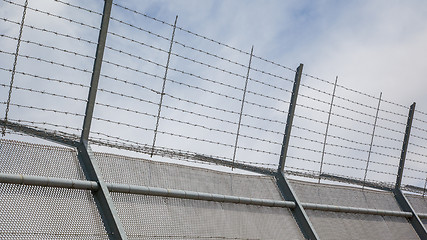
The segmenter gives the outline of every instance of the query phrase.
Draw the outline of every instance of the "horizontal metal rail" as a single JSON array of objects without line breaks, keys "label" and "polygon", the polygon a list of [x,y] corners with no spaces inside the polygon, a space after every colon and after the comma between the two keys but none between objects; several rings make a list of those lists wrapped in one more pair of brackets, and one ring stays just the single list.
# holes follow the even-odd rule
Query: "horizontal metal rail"
[{"label": "horizontal metal rail", "polygon": [[107,186],[111,192],[115,192],[136,194],[167,197],[187,199],[221,202],[236,203],[252,205],[256,205],[272,207],[278,207],[293,208],[295,207],[295,203],[291,201],[282,201],[266,199],[250,198],[233,196],[200,192],[179,190],[154,187],[139,186],[135,185],[123,184],[115,184],[107,183]]},{"label": "horizontal metal rail", "polygon": [[[187,199],[209,201],[242,204],[264,206],[270,207],[295,208],[295,202],[291,201],[274,200],[268,199],[251,198],[199,192],[161,188],[124,184],[110,183],[106,183],[108,190],[112,192],[135,194],[144,195],[166,197]],[[99,188],[98,183],[94,181],[49,177],[16,174],[0,173],[0,183],[16,184],[37,186],[76,189],[97,191]],[[301,203],[304,209],[326,211],[375,215],[403,217],[409,218],[413,216],[412,212],[372,209],[368,208],[347,207],[332,205],[308,203]],[[423,219],[427,219],[427,213],[417,213],[418,217]]]},{"label": "horizontal metal rail", "polygon": [[302,206],[306,209],[315,210],[326,211],[339,212],[352,213],[367,214],[374,215],[389,216],[404,217],[408,218],[413,216],[414,215],[410,212],[398,211],[386,210],[382,210],[365,208],[349,207],[330,205],[321,204],[307,203],[301,203]]},{"label": "horizontal metal rail", "polygon": [[[274,207],[295,208],[295,202],[287,201],[253,198],[241,197],[217,194],[189,191],[152,187],[141,186],[125,184],[106,183],[108,190],[112,192],[126,193],[135,194],[155,196],[178,198],[198,200],[233,203]],[[6,183],[27,185],[49,187],[67,188],[74,189],[91,190],[96,191],[100,189],[96,181],[91,181],[60,178],[27,175],[0,173],[0,183]]]},{"label": "horizontal metal rail", "polygon": [[91,190],[98,191],[98,186],[97,182],[93,181],[82,180],[70,179],[51,177],[47,177],[30,175],[10,174],[4,173],[0,173],[0,183],[4,183],[17,184],[48,187],[68,188],[73,189]]}]

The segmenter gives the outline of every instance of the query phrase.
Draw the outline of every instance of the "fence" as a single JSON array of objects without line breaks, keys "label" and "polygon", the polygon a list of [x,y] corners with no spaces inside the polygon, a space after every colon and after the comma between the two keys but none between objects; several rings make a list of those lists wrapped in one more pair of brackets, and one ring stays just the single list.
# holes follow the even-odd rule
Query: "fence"
[{"label": "fence", "polygon": [[[338,79],[334,82],[304,73],[302,64],[297,70],[256,55],[256,48],[243,50],[198,34],[179,26],[178,16],[174,23],[166,22],[129,8],[121,3],[93,2],[82,5],[58,0],[47,3],[2,0],[3,7],[11,10],[1,18],[4,30],[0,35],[1,46],[0,55],[1,96],[5,96],[0,108],[4,112],[3,135],[29,134],[78,147],[90,176],[88,180],[97,181],[96,167],[91,166],[89,142],[93,147],[107,147],[141,152],[155,159],[164,158],[215,164],[267,174],[276,174],[278,167],[289,176],[309,178],[317,182],[322,180],[337,181],[390,190],[402,181],[401,189],[425,195],[427,179],[427,131],[423,126],[427,121],[427,113],[388,100],[381,95],[375,96],[342,86]],[[108,186],[101,184],[100,189],[108,196]],[[100,197],[100,202],[108,206],[108,198]]]}]

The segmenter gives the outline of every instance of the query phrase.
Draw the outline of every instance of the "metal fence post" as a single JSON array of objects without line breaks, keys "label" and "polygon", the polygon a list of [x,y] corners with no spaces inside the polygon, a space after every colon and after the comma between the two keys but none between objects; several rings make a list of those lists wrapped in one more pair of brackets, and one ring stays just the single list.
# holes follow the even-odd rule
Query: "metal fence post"
[{"label": "metal fence post", "polygon": [[306,213],[304,208],[290,184],[285,176],[283,171],[277,171],[275,177],[277,186],[279,189],[281,194],[285,201],[290,201],[295,202],[295,208],[291,209],[293,216],[305,238],[311,240],[315,240],[320,239]]},{"label": "metal fence post", "polygon": [[87,141],[89,137],[94,108],[96,99],[96,95],[98,87],[98,84],[100,76],[103,57],[106,41],[107,34],[112,5],[112,0],[105,0],[100,32],[99,31],[99,35],[96,53],[92,74],[91,78],[91,82],[86,109],[81,138],[82,141]]},{"label": "metal fence post", "polygon": [[127,239],[127,237],[118,215],[107,187],[102,177],[101,172],[95,160],[88,142],[93,114],[100,75],[108,28],[112,5],[112,0],[105,0],[100,31],[98,41],[96,55],[92,74],[90,87],[83,126],[80,142],[77,148],[79,161],[87,180],[97,182],[99,187],[97,191],[92,191],[94,199],[110,239]]},{"label": "metal fence post", "polygon": [[280,158],[278,170],[279,172],[283,172],[284,171],[286,156],[287,154],[290,137],[293,119],[296,106],[296,105],[298,94],[301,78],[303,68],[303,64],[300,64],[296,71],[294,83],[292,92],[291,101],[289,107],[284,137],[282,145],[281,153]]},{"label": "metal fence post", "polygon": [[408,116],[407,122],[404,139],[401,154],[398,172],[395,187],[396,189],[400,189],[402,180],[404,167],[406,156],[409,140],[412,124],[415,107],[416,103],[415,102],[410,106],[410,110]]},{"label": "metal fence post", "polygon": [[420,238],[421,239],[427,239],[427,231],[423,223],[418,216],[408,200],[403,193],[401,189],[401,184],[403,176],[403,172],[409,140],[415,108],[415,102],[410,106],[410,110],[408,116],[405,134],[402,148],[399,166],[397,178],[394,190],[393,191],[396,200],[403,211],[407,211],[412,212],[413,216],[409,218],[409,221]]}]

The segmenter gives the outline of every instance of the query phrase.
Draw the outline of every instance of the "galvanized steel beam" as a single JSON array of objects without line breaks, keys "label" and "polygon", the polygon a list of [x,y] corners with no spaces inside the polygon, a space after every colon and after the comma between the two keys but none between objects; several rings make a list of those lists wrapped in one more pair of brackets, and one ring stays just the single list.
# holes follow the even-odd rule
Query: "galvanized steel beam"
[{"label": "galvanized steel beam", "polygon": [[100,76],[104,52],[108,30],[109,21],[111,12],[112,4],[112,0],[104,0],[104,8],[102,18],[101,26],[99,34],[97,47],[95,59],[91,78],[91,82],[86,109],[81,137],[81,140],[87,141],[89,137],[94,108],[96,99],[96,95],[98,88],[98,84]]},{"label": "galvanized steel beam", "polygon": [[[216,194],[183,190],[160,188],[126,184],[106,183],[107,188],[113,192],[154,196],[187,199],[231,203],[275,207],[288,208],[292,209],[296,207],[295,201],[286,201],[267,199],[240,197],[236,196]],[[97,191],[99,187],[98,183],[94,181],[81,180],[61,178],[29,175],[14,174],[0,173],[0,183],[16,184],[47,187],[52,187],[72,189],[88,190]],[[397,211],[376,209],[352,207],[348,207],[332,205],[309,203],[300,203],[306,209],[324,211],[351,213],[374,215],[389,216],[404,217],[409,218],[415,215],[411,211]],[[418,218],[427,218],[427,213],[418,213]]]},{"label": "galvanized steel beam", "polygon": [[297,196],[290,185],[283,172],[277,172],[275,175],[277,185],[285,201],[290,201],[295,202],[295,208],[291,209],[291,211],[301,231],[306,239],[315,240],[319,239],[319,238],[305,211],[303,206],[299,200],[298,200]]},{"label": "galvanized steel beam", "polygon": [[289,107],[285,131],[281,152],[279,164],[278,168],[279,172],[283,172],[285,166],[285,162],[287,154],[288,148],[291,132],[294,114],[295,111],[298,94],[301,78],[303,68],[303,64],[300,64],[296,71],[294,83],[291,97],[291,101]]},{"label": "galvanized steel beam", "polygon": [[0,183],[18,184],[25,185],[39,186],[48,187],[53,187],[74,189],[89,190],[94,190],[94,191],[98,190],[98,186],[97,182],[93,181],[70,179],[50,177],[36,176],[32,175],[10,174],[4,173],[0,173]]},{"label": "galvanized steel beam", "polygon": [[398,171],[395,187],[395,189],[400,189],[403,176],[403,173],[406,156],[409,140],[412,124],[416,103],[415,102],[410,106],[410,110],[408,116],[407,122],[404,139],[402,148],[401,153],[400,161]]},{"label": "galvanized steel beam", "polygon": [[84,173],[88,181],[94,181],[98,183],[99,187],[97,191],[93,191],[93,195],[100,214],[102,218],[108,234],[111,239],[127,239],[127,237],[122,224],[115,208],[108,189],[107,186],[102,177],[101,172],[97,164],[90,148],[87,142],[83,141],[77,149],[78,151],[78,158],[82,167]]},{"label": "galvanized steel beam", "polygon": [[301,203],[302,206],[306,209],[314,210],[327,211],[337,212],[352,213],[364,214],[373,215],[389,216],[404,217],[409,218],[413,216],[413,212],[399,211],[385,210],[375,209],[365,208],[349,207],[330,205],[323,204],[305,203]]},{"label": "galvanized steel beam", "polygon": [[393,192],[396,200],[403,211],[410,212],[414,215],[408,219],[411,224],[416,232],[420,238],[421,239],[427,239],[427,231],[423,223],[420,218],[417,214],[412,206],[401,190],[402,189],[396,188]]},{"label": "galvanized steel beam", "polygon": [[166,197],[199,200],[232,203],[262,206],[275,207],[295,208],[295,203],[291,201],[280,201],[267,199],[251,198],[234,196],[217,194],[199,192],[183,190],[170,189],[154,187],[139,186],[135,185],[123,184],[117,184],[107,183],[107,187],[113,192],[127,193],[134,194],[140,194],[145,195]]}]

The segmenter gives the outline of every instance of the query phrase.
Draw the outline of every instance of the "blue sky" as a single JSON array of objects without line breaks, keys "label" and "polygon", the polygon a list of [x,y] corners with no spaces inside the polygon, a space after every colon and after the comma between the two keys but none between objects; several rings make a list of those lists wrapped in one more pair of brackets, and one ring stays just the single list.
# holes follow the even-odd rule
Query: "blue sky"
[{"label": "blue sky", "polygon": [[[407,106],[416,101],[418,110],[427,112],[426,80],[427,76],[427,3],[422,1],[143,1],[113,1],[119,4],[172,24],[178,14],[177,26],[247,52],[253,47],[255,55],[294,69],[300,64],[304,64],[304,72],[332,83],[338,75],[338,84],[377,97],[382,91],[383,99]],[[157,106],[143,101],[158,102],[165,68],[131,56],[135,55],[165,66],[170,42],[172,27],[114,6],[111,17],[162,36],[158,37],[111,19],[105,55],[99,87],[103,90],[98,93],[94,116],[103,120],[95,120],[92,127],[93,133],[109,134],[148,145],[152,143]],[[172,52],[239,75],[233,75],[191,62],[175,55],[171,56],[166,92],[158,131],[200,138],[233,146],[235,138],[237,114],[203,107],[188,101],[236,112],[240,112],[242,94],[249,56],[177,29]],[[74,70],[23,57],[18,58],[17,71],[68,81],[75,85],[50,82],[17,74],[15,86],[86,99],[88,89],[75,84],[89,85],[98,30],[29,9],[25,20],[26,24],[86,39],[90,43],[24,27],[23,39],[87,55],[83,57],[26,43],[22,44],[20,53],[58,62],[85,70]],[[284,126],[280,122],[285,122],[290,94],[250,80],[243,113],[273,119],[276,123],[243,116],[242,124],[266,129],[270,132],[241,127],[237,160],[273,164],[277,163],[277,156],[243,149],[250,148],[279,154],[280,145],[253,139],[258,138],[281,143]],[[79,134],[85,102],[54,97],[18,89],[13,92],[12,103],[28,107],[11,106],[10,119],[39,122],[33,125]],[[368,106],[368,109],[337,99],[335,103],[360,112],[356,113],[340,108],[334,108],[334,113],[369,123],[351,122],[337,115],[331,117],[331,123],[371,133],[377,100],[338,87],[337,95]],[[96,27],[100,26],[100,16],[68,6],[61,1],[29,1],[29,7],[61,16]],[[231,146],[220,146],[188,140],[166,134],[158,134],[157,146],[171,147],[230,158],[233,152]],[[288,90],[292,88],[293,72],[264,62],[254,57],[251,67],[271,74],[266,75],[254,70],[250,71],[250,78]],[[17,38],[19,27],[15,23],[0,21],[0,33],[9,36],[0,38],[1,50],[11,53],[15,52]],[[380,118],[394,120],[404,124],[395,125],[385,120],[379,120],[378,125],[403,132],[407,109],[382,102],[384,110],[398,112],[401,116],[380,112]],[[310,100],[311,96],[327,103],[332,97],[302,86],[298,103],[328,112],[330,105]],[[20,22],[22,7],[1,1],[0,15],[7,19]],[[346,147],[363,148],[365,152],[361,153],[329,146],[326,151],[366,160],[366,147],[347,143]],[[346,137],[369,144],[371,137],[331,127],[331,135]],[[330,93],[334,86],[303,75],[302,84]],[[373,161],[395,164],[400,151],[376,148],[373,150],[396,157],[373,156]],[[325,122],[328,115],[299,106],[296,114]],[[326,127],[300,118],[293,121],[295,125],[323,133]],[[319,153],[292,148],[289,155],[320,161]],[[102,1],[73,1],[68,2],[98,12],[102,11]],[[364,164],[329,155],[324,160],[364,169]],[[323,146],[292,137],[291,144],[321,151]],[[293,129],[294,135],[322,142],[324,137],[300,129]],[[203,50],[231,60],[242,65],[231,64],[190,49],[182,44]],[[6,70],[12,67],[13,55],[2,53],[0,66]],[[402,143],[375,138],[374,144],[400,149]],[[290,166],[318,171],[318,165],[294,160]],[[344,170],[328,165],[327,170],[359,177],[363,171]],[[69,115],[29,109],[28,106],[72,112],[77,114]],[[380,135],[401,139],[401,134],[383,129],[377,130]],[[223,119],[227,122],[188,114],[175,108]],[[395,168],[378,164],[372,169],[394,173]],[[1,84],[9,84],[10,72],[1,70]],[[372,179],[384,179],[392,183],[394,176],[378,176],[373,173]],[[1,87],[2,102],[6,101],[7,87]],[[115,77],[135,84],[130,86],[111,79]],[[180,70],[200,76],[205,80],[175,71]],[[425,149],[412,147],[413,151],[426,155]],[[329,144],[344,144],[336,139],[328,138]],[[412,168],[425,170],[426,166],[413,163]],[[115,124],[104,120],[125,123],[139,128]],[[113,91],[133,97],[121,97],[107,91]],[[414,122],[419,128],[425,128],[425,122]],[[270,108],[259,108],[250,102],[261,104]],[[0,106],[1,113],[6,110],[3,102]],[[229,132],[212,131],[200,126]],[[426,136],[425,132],[418,130],[417,135]],[[426,144],[420,138],[413,143]],[[130,67],[136,70],[125,69],[116,64]],[[273,74],[292,81],[274,78]],[[124,37],[133,39],[140,43],[127,41]],[[201,91],[193,86],[217,93]],[[420,185],[421,181],[417,180],[410,183]],[[418,118],[427,120],[426,116],[421,114]],[[114,50],[123,50],[128,55]],[[143,90],[135,85],[144,85]]]}]

